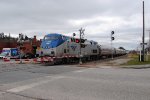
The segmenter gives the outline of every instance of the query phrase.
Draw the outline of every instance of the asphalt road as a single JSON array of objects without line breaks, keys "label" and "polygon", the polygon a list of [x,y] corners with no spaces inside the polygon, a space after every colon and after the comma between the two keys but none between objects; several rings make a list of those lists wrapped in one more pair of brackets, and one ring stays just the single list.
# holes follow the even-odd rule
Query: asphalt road
[{"label": "asphalt road", "polygon": [[16,64],[0,64],[0,100],[150,100],[150,69],[126,69],[106,67],[100,68],[85,68],[68,65],[48,66],[44,66],[37,64],[34,65],[30,64],[24,64],[20,65]]}]

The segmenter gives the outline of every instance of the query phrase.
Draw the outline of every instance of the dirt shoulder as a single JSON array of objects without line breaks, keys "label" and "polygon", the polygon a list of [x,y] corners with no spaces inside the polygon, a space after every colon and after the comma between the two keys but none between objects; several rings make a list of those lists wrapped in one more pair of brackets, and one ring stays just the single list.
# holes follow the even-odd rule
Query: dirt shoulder
[{"label": "dirt shoulder", "polygon": [[84,67],[91,67],[89,68],[94,67],[96,67],[94,68],[99,67],[109,67],[107,66],[112,67],[118,67],[123,64],[128,62],[128,61],[132,59],[130,58],[129,58],[126,56],[120,56],[122,57],[117,57],[113,59],[109,58],[110,59],[105,59],[94,61],[88,62],[81,65],[79,66]]}]

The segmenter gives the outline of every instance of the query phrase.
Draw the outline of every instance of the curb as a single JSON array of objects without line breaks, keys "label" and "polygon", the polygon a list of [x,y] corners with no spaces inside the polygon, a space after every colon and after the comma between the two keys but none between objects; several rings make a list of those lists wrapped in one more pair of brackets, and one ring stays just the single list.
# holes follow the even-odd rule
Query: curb
[{"label": "curb", "polygon": [[139,65],[127,66],[120,66],[120,68],[133,69],[145,69],[150,68],[150,67],[149,63],[148,65]]}]

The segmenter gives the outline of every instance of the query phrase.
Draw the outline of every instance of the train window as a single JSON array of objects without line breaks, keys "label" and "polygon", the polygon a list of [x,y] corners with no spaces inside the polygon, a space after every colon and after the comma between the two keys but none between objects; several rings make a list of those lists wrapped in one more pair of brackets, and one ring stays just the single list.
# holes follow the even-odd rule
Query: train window
[{"label": "train window", "polygon": [[91,44],[92,46],[92,42],[90,42]]},{"label": "train window", "polygon": [[59,38],[56,36],[46,36],[45,35],[44,40],[55,40]]},{"label": "train window", "polygon": [[61,37],[63,38],[61,39],[66,40],[66,37],[64,36]]},{"label": "train window", "polygon": [[66,53],[66,49],[64,49],[64,53]]},{"label": "train window", "polygon": [[93,50],[93,53],[97,53],[97,50]]},{"label": "train window", "polygon": [[51,51],[51,54],[54,54],[54,51]]},{"label": "train window", "polygon": [[94,45],[97,45],[97,42],[94,42]]}]

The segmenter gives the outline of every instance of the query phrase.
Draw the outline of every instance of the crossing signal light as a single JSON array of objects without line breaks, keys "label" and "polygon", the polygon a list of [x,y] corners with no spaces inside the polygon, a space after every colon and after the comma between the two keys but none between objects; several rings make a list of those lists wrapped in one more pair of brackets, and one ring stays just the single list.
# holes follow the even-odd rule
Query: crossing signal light
[{"label": "crossing signal light", "polygon": [[111,36],[111,40],[114,40],[116,38],[112,37]]},{"label": "crossing signal light", "polygon": [[82,40],[78,39],[71,38],[71,42],[81,43],[80,42],[80,40],[82,44],[83,43],[85,42],[85,39],[80,39]]},{"label": "crossing signal light", "polygon": [[73,32],[73,36],[76,36],[75,32],[74,34]]},{"label": "crossing signal light", "polygon": [[114,31],[112,31],[111,33],[113,36],[114,32]]},{"label": "crossing signal light", "polygon": [[84,43],[85,41],[85,39],[81,39],[81,43]]},{"label": "crossing signal light", "polygon": [[71,38],[71,42],[75,42],[75,39],[73,38]]},{"label": "crossing signal light", "polygon": [[113,35],[114,35],[114,31],[111,31],[111,40],[114,40],[115,39]]},{"label": "crossing signal light", "polygon": [[77,38],[75,42],[78,43],[81,41],[78,39]]}]

